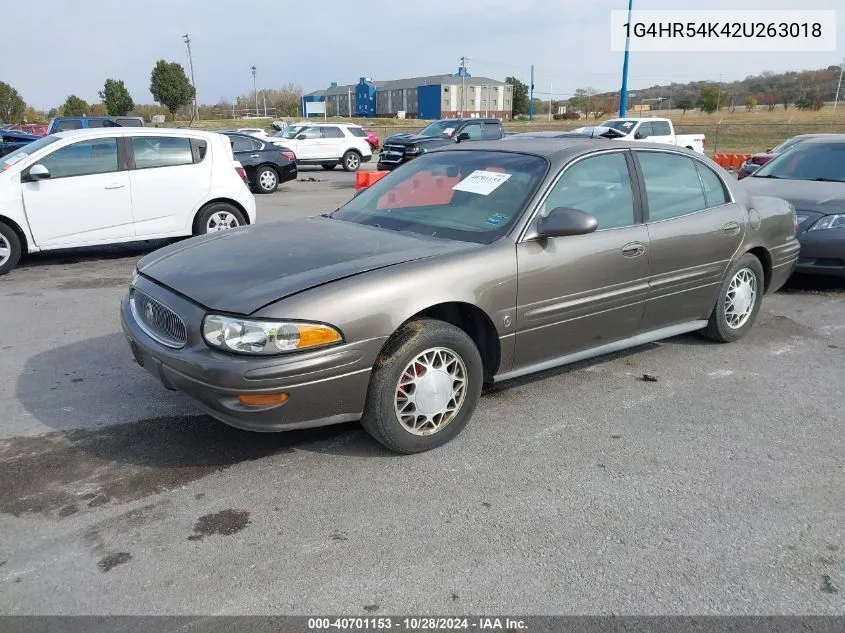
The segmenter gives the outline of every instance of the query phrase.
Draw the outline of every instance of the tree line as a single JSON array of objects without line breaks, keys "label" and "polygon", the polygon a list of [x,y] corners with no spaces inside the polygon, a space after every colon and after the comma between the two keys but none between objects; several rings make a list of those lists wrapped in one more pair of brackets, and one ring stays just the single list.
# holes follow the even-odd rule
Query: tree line
[{"label": "tree line", "polygon": [[[28,105],[22,95],[12,86],[0,80],[0,123],[44,122],[56,116],[141,116],[149,121],[153,115],[164,115],[169,119],[193,119],[194,113],[193,103],[195,91],[181,64],[161,59],[156,63],[151,73],[149,91],[158,105],[148,104],[136,104],[123,80],[108,78],[98,93],[99,103],[90,103],[75,94],[70,94],[62,104],[46,112],[38,110]],[[260,111],[265,107],[272,116],[298,116],[302,89],[293,83],[279,89],[259,90],[257,94]],[[234,103],[221,98],[215,105],[198,105],[197,112],[200,119],[231,118]],[[254,91],[235,98],[234,107],[238,112],[254,107],[257,98]]]}]

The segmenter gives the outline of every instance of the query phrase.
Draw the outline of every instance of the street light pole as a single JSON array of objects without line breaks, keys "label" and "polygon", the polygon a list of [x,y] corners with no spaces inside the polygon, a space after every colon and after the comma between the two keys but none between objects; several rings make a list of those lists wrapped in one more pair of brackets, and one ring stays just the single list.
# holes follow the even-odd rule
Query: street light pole
[{"label": "street light pole", "polygon": [[628,76],[630,45],[630,34],[632,11],[632,6],[633,0],[629,0],[628,5],[628,24],[626,36],[626,43],[624,55],[622,82],[620,97],[620,109],[619,111],[620,117],[624,117],[627,111],[628,83]]},{"label": "street light pole", "polygon": [[259,114],[258,99],[257,87],[256,80],[256,72],[257,70],[255,65],[250,67],[253,78],[254,88],[255,110],[257,115]]},{"label": "street light pole", "polygon": [[843,75],[843,71],[845,71],[845,60],[843,60],[840,66],[840,73],[835,99],[833,110],[835,112],[837,107],[841,88],[842,84]]}]

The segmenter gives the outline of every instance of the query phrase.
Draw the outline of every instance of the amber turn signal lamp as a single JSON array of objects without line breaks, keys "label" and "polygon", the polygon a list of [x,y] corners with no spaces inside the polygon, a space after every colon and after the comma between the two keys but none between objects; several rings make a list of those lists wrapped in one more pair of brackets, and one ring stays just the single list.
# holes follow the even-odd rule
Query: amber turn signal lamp
[{"label": "amber turn signal lamp", "polygon": [[239,395],[238,399],[240,403],[246,406],[256,407],[260,407],[276,405],[284,403],[288,398],[288,393],[281,393],[259,394],[253,394]]}]

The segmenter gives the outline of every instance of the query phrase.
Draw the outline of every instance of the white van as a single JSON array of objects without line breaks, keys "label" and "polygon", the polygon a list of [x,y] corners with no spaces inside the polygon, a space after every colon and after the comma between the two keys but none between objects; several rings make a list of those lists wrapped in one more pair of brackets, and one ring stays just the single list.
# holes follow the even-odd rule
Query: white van
[{"label": "white van", "polygon": [[246,175],[241,165],[234,159],[229,139],[219,134],[195,130],[117,127],[68,131],[46,136],[0,159],[0,276],[13,269],[22,254],[49,250],[195,235],[253,224],[256,218],[255,200],[246,183]]}]

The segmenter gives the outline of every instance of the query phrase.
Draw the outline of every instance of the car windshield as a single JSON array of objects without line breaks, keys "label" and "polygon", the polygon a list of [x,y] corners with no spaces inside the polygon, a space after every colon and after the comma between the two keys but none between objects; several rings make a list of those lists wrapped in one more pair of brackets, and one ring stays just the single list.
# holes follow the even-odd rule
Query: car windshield
[{"label": "car windshield", "polygon": [[628,120],[619,119],[615,120],[608,120],[601,123],[598,127],[611,128],[627,134],[633,129],[637,122],[634,120]]},{"label": "car windshield", "polygon": [[503,236],[519,218],[526,204],[548,171],[548,161],[540,156],[500,151],[457,150],[424,155],[383,177],[332,214],[336,219],[393,230],[455,240],[488,244]]},{"label": "car windshield", "polygon": [[796,137],[789,139],[778,145],[771,150],[771,153],[781,153],[787,150],[801,142],[806,139]]},{"label": "car windshield", "polygon": [[287,139],[294,139],[299,131],[306,126],[300,125],[290,126],[275,135],[277,137]]},{"label": "car windshield", "polygon": [[3,157],[0,167],[0,171],[5,171],[21,160],[43,148],[59,140],[59,136],[49,135],[40,138]]},{"label": "car windshield", "polygon": [[774,159],[755,172],[752,177],[812,181],[822,181],[845,182],[845,143],[809,143],[802,143],[786,152],[781,153]]},{"label": "car windshield", "polygon": [[419,133],[420,136],[429,137],[435,137],[444,135],[451,136],[454,132],[458,124],[454,121],[445,120],[443,121],[438,121],[430,124],[421,131]]}]

